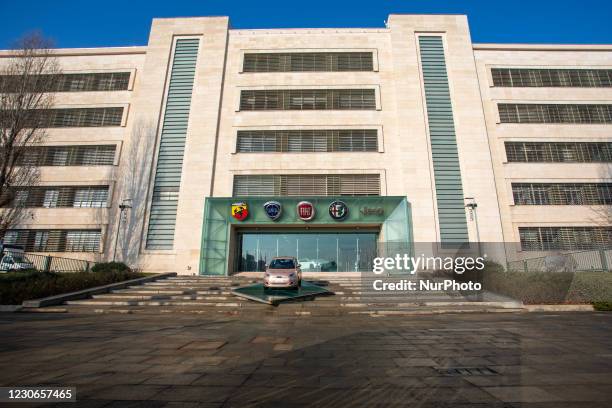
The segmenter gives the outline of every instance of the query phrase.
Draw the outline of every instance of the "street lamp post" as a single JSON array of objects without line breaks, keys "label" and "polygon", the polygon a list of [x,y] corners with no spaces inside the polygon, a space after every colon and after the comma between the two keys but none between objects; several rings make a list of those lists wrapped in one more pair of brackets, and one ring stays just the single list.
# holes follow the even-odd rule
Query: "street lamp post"
[{"label": "street lamp post", "polygon": [[474,221],[476,230],[476,235],[478,248],[478,252],[479,256],[482,256],[481,244],[478,221],[477,214],[476,210],[478,205],[473,197],[467,197],[463,198],[468,201],[467,202],[464,207],[467,208],[469,212],[471,221]]},{"label": "street lamp post", "polygon": [[124,214],[127,210],[132,208],[131,203],[132,199],[124,199],[119,206],[120,212],[119,220],[116,233],[115,241],[113,258],[113,262],[115,262],[118,243],[119,233],[124,216]]}]

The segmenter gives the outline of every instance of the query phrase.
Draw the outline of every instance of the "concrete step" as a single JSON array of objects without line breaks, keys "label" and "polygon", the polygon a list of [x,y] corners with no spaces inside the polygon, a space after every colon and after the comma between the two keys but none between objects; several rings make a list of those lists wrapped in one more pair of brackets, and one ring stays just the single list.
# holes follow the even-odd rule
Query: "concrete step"
[{"label": "concrete step", "polygon": [[304,301],[286,302],[276,307],[233,296],[230,292],[238,287],[261,282],[261,279],[232,277],[207,277],[179,276],[118,290],[105,294],[95,295],[91,298],[66,302],[65,310],[77,313],[184,313],[236,315],[243,313],[285,315],[296,315],[339,316],[349,314],[359,314],[377,316],[404,314],[448,313],[494,311],[518,311],[517,304],[510,302],[484,302],[477,304],[470,302],[460,294],[451,292],[444,294],[435,291],[411,293],[382,293],[374,291],[358,278],[344,279],[305,279],[306,281],[324,283],[326,288],[335,293],[335,296],[321,296],[312,301]]}]

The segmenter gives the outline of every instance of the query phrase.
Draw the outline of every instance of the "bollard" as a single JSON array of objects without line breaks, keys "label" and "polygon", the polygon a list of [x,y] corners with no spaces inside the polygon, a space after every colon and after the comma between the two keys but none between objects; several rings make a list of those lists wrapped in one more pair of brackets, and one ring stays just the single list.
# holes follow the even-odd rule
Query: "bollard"
[{"label": "bollard", "polygon": [[49,272],[50,270],[51,263],[52,257],[48,255],[46,256],[45,257],[43,270],[45,271],[43,272]]},{"label": "bollard", "polygon": [[609,267],[606,256],[604,250],[598,250],[599,254],[602,268],[603,271],[607,272],[609,271]]}]

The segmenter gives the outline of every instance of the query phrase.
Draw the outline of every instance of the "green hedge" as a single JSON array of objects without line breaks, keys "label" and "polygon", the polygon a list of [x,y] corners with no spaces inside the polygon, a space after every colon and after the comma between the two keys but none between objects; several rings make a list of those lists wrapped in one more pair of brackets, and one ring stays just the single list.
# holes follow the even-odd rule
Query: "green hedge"
[{"label": "green hedge", "polygon": [[121,262],[107,262],[103,263],[98,263],[91,268],[91,272],[122,272],[131,270],[127,265]]},{"label": "green hedge", "polygon": [[585,304],[597,302],[612,302],[612,273],[604,272],[542,272],[538,271],[518,272],[505,272],[499,264],[488,263],[483,272],[467,272],[457,279],[463,281],[470,280],[482,282],[484,290],[507,296],[522,301],[526,304]]},{"label": "green hedge", "polygon": [[95,271],[87,272],[62,273],[44,272],[39,272],[31,270],[12,272],[0,274],[0,304],[21,304],[23,301],[61,294],[136,278],[144,276],[144,274],[135,272],[126,267],[121,269],[116,265],[107,268],[103,265]]},{"label": "green hedge", "polygon": [[594,302],[593,305],[594,309],[598,311],[612,311],[612,301],[610,302]]}]

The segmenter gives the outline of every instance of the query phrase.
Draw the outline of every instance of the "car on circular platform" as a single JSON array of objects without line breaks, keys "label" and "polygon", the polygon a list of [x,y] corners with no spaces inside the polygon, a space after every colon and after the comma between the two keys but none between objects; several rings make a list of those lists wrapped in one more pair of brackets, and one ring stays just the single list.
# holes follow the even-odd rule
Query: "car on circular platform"
[{"label": "car on circular platform", "polygon": [[295,257],[283,256],[279,256],[272,259],[268,265],[266,265],[264,276],[264,289],[283,288],[290,288],[297,289],[301,286],[302,276],[301,266]]}]

